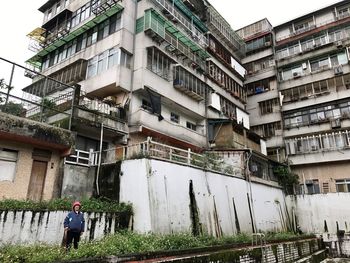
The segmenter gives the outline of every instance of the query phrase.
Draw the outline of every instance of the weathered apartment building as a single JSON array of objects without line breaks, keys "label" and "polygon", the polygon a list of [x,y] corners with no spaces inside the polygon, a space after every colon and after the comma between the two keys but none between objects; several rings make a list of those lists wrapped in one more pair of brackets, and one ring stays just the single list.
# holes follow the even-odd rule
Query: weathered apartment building
[{"label": "weathered apartment building", "polygon": [[288,160],[294,172],[299,175],[301,186],[301,192],[306,193],[350,192],[349,183],[350,134],[349,130],[350,122],[350,80],[349,55],[350,19],[350,1],[340,1],[334,4],[294,19],[273,28],[266,18],[236,31],[246,41],[246,56],[242,61],[247,71],[247,75],[245,85],[248,97],[247,110],[250,114],[251,129],[267,139],[267,151],[269,155],[280,161]]},{"label": "weathered apartment building", "polygon": [[[38,9],[44,14],[43,24],[29,34],[36,54],[27,61],[49,79],[33,74],[33,83],[23,89],[29,98],[33,97],[46,98],[67,114],[48,115],[46,122],[57,126],[70,129],[76,133],[75,153],[65,159],[64,172],[70,174],[81,173],[81,165],[89,167],[85,174],[99,174],[101,159],[98,154],[104,152],[103,159],[114,160],[125,153],[118,146],[134,145],[145,141],[151,136],[153,141],[181,149],[190,149],[195,152],[211,149],[217,150],[252,149],[253,154],[250,158],[250,174],[267,179],[272,178],[271,162],[265,154],[281,162],[288,161],[292,168],[299,176],[302,190],[309,193],[343,191],[348,192],[347,179],[349,135],[348,72],[348,49],[349,1],[342,1],[274,27],[265,19],[235,31],[208,1],[156,0],[128,1],[114,0],[50,0]],[[94,183],[94,176],[87,176],[86,189]],[[79,171],[68,165],[80,165]],[[62,83],[76,87],[73,91]],[[66,189],[67,193],[77,189]]]},{"label": "weathered apartment building", "polygon": [[[185,158],[178,153],[187,155],[187,150],[194,154],[213,149],[230,159],[230,151],[239,149],[242,154],[249,158],[249,165],[252,175],[268,180],[273,178],[272,167],[275,163],[266,157],[266,144],[263,138],[250,130],[249,114],[246,110],[247,93],[244,87],[245,70],[240,61],[245,57],[245,43],[208,1],[126,0],[48,0],[39,9],[44,15],[43,24],[28,34],[31,40],[30,48],[36,52],[27,62],[41,73],[25,72],[34,81],[23,89],[26,100],[38,102],[34,108],[27,109],[23,117],[40,117],[41,121],[70,130],[76,135],[73,153],[64,159],[64,165],[59,165],[63,174],[62,195],[68,195],[72,193],[90,194],[101,172],[101,164],[132,155],[132,146],[149,141],[170,146],[175,159]],[[49,110],[40,110],[38,106],[49,106]],[[168,152],[167,158],[174,158]]]}]

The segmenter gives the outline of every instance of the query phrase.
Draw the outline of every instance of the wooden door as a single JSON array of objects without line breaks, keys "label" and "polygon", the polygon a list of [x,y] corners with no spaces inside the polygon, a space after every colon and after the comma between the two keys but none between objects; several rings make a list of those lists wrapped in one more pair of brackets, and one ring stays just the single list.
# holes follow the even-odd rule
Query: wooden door
[{"label": "wooden door", "polygon": [[33,160],[33,164],[32,168],[30,181],[28,190],[28,194],[27,198],[31,200],[37,201],[41,201],[42,197],[44,186],[46,176],[47,166],[47,162],[43,161],[41,161]]}]

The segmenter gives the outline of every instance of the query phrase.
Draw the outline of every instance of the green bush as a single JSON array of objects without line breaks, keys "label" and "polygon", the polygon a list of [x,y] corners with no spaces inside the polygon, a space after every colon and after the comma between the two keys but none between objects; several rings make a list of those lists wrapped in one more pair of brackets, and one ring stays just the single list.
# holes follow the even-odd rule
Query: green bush
[{"label": "green bush", "polygon": [[[109,235],[98,241],[85,242],[81,242],[78,250],[72,250],[67,254],[60,246],[40,245],[23,246],[15,245],[11,245],[0,247],[0,262],[4,263],[21,262],[51,262],[65,260],[79,259],[93,257],[99,257],[123,255],[127,254],[160,251],[184,249],[197,248],[221,245],[231,245],[251,242],[251,237],[247,234],[243,233],[235,236],[231,236],[220,238],[215,238],[207,235],[199,236],[193,236],[188,233],[168,235],[161,235],[151,234],[143,235],[127,231],[122,231],[113,235]],[[291,233],[266,233],[267,240],[284,240],[299,237]]]},{"label": "green bush", "polygon": [[[67,198],[60,199],[55,199],[48,201],[35,202],[30,200],[18,200],[6,199],[0,201],[0,210],[19,210],[42,211],[69,211],[73,208],[71,206],[74,200]],[[92,199],[81,199],[82,208],[84,212],[123,212],[132,214],[132,208],[131,204],[119,203],[115,201],[98,199]]]}]

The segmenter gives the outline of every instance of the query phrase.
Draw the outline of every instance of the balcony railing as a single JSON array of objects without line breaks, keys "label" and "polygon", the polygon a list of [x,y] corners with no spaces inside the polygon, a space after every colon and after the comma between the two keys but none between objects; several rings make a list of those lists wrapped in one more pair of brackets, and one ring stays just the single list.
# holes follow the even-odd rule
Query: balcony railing
[{"label": "balcony railing", "polygon": [[176,25],[179,25],[184,29],[188,36],[198,43],[201,47],[206,48],[208,45],[208,40],[206,36],[191,22],[180,12],[176,9],[174,5],[170,4],[167,0],[152,0],[161,10],[165,16],[173,22],[176,23],[180,23]]},{"label": "balcony railing", "polygon": [[91,3],[91,8],[94,8],[93,18],[89,17],[85,17],[84,21],[85,22],[81,21],[77,24],[73,23],[74,18],[70,18],[61,23],[61,24],[57,30],[43,38],[36,37],[33,39],[38,41],[42,47],[35,56],[26,61],[35,66],[40,68],[41,62],[42,57],[59,48],[76,37],[82,34],[108,18],[109,17],[123,9],[123,7],[119,4],[122,0],[93,0]]},{"label": "balcony railing", "polygon": [[37,77],[32,84],[23,89],[25,92],[39,96],[43,97],[43,93],[48,94],[56,91],[61,89],[62,87],[61,83],[65,83],[69,85],[73,85],[85,79],[86,75],[87,65],[87,61],[83,59],[80,59],[48,76],[52,79],[57,81],[46,81],[46,78],[42,77]]},{"label": "balcony railing", "polygon": [[343,131],[330,132],[322,134],[318,134],[302,137],[292,138],[286,140],[286,147],[288,155],[292,155],[307,154],[319,152],[336,151],[350,149],[350,130],[341,130]]},{"label": "balcony railing", "polygon": [[222,154],[214,152],[208,152],[204,154],[199,154],[194,152],[190,149],[186,150],[174,147],[153,141],[150,137],[147,141],[137,144],[103,150],[101,155],[101,151],[86,151],[76,150],[75,153],[66,159],[66,163],[87,166],[97,166],[101,164],[107,164],[122,160],[142,158],[149,158],[161,160],[207,170],[222,173],[229,175],[242,177],[243,175],[244,167],[236,164],[230,163],[230,161],[222,156]]},{"label": "balcony railing", "polygon": [[120,2],[122,0],[93,0],[91,6],[91,12],[97,16],[105,12]]},{"label": "balcony railing", "polygon": [[295,36],[299,35],[303,33],[308,32],[314,29],[320,28],[321,27],[332,23],[346,18],[350,17],[350,12],[346,12],[338,15],[335,15],[334,18],[328,20],[320,23],[314,24],[300,30],[299,30],[292,32],[288,35],[277,38],[276,37],[276,42],[280,42],[286,39],[291,38]]},{"label": "balcony railing", "polygon": [[233,53],[235,53],[239,55],[239,56],[243,56],[245,52],[245,43],[241,37],[233,30],[229,24],[213,7],[209,7],[208,10],[208,28],[219,37],[223,44]]},{"label": "balcony railing", "polygon": [[158,42],[161,43],[165,41],[168,43],[167,50],[175,55],[179,57],[183,56],[188,58],[192,63],[192,67],[205,71],[206,68],[205,59],[209,57],[209,56],[205,49],[201,48],[197,43],[190,38],[184,33],[171,23],[155,10],[150,9],[145,12],[145,16],[137,20],[137,27],[139,30],[143,30],[153,39]]}]

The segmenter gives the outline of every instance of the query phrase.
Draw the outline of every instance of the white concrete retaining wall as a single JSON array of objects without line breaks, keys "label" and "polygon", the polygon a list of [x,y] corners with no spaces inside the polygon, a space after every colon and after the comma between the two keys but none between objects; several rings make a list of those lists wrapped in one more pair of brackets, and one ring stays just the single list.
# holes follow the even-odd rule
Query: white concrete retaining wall
[{"label": "white concrete retaining wall", "polygon": [[[155,160],[141,159],[124,161],[121,167],[120,190],[120,201],[132,203],[134,211],[134,230],[140,232],[172,233],[177,232],[188,232],[192,231],[190,185],[192,180],[193,191],[198,209],[199,223],[203,231],[216,236],[223,234],[230,235],[237,233],[238,229],[237,221],[242,232],[252,232],[252,222],[249,209],[247,194],[250,190],[249,183],[241,178],[232,177],[188,167]],[[265,231],[282,230],[286,224],[286,210],[283,191],[279,188],[252,182],[251,187],[253,195],[253,207],[252,211],[257,229]],[[237,219],[235,215],[236,208]]]},{"label": "white concrete retaining wall", "polygon": [[[17,244],[31,244],[37,242],[41,242],[55,244],[61,244],[64,232],[63,223],[68,212],[63,211],[45,212],[17,211],[0,211],[0,244],[8,243]],[[98,213],[84,213],[86,223],[85,230],[81,240],[89,240],[102,237],[108,233],[112,233],[115,231],[115,227],[119,225],[119,219],[114,214]]]},{"label": "white concrete retaining wall", "polygon": [[286,200],[290,215],[295,214],[297,218],[299,226],[303,232],[320,234],[326,232],[325,225],[326,224],[328,229],[328,233],[332,234],[336,234],[337,230],[337,223],[339,229],[348,232],[350,228],[350,193],[329,193],[325,194],[304,195],[292,196],[287,196]]}]

